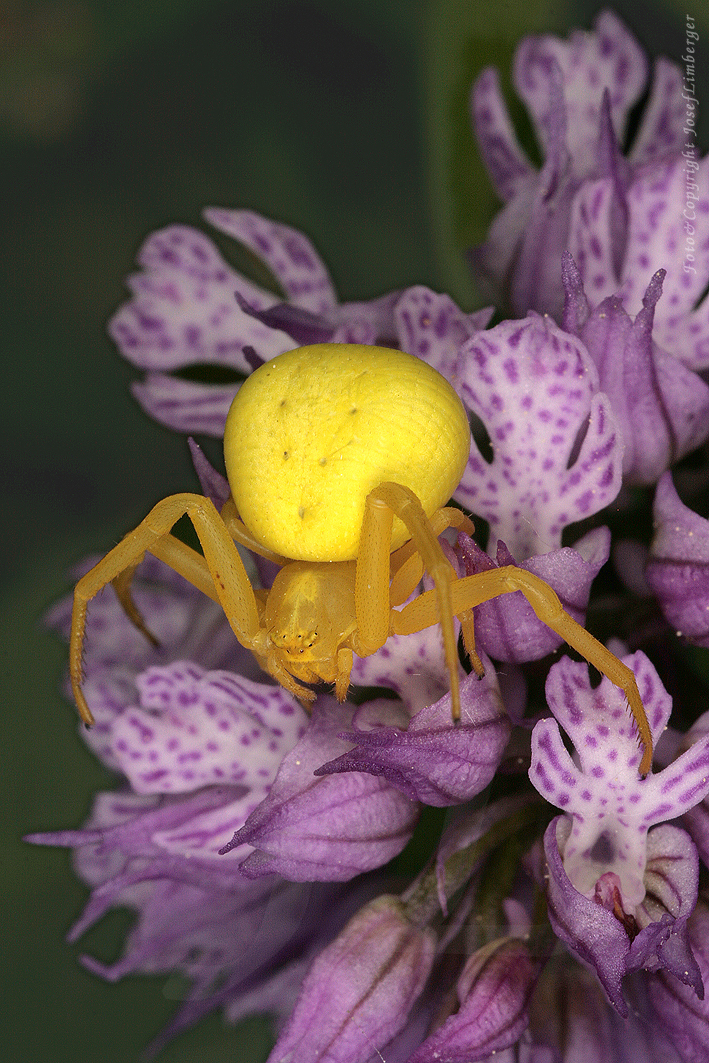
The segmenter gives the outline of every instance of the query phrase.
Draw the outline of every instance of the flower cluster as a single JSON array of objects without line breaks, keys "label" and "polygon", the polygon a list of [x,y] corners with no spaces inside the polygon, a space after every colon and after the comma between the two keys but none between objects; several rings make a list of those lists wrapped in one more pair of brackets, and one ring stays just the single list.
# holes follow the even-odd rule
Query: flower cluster
[{"label": "flower cluster", "polygon": [[[234,271],[201,231],[173,225],[145,241],[129,300],[109,325],[121,353],[146,374],[134,391],[146,412],[177,431],[220,437],[237,385],[205,383],[175,371],[200,365],[228,367],[242,378],[266,360],[302,344],[329,341],[396,346],[436,367],[457,390],[476,427],[469,460],[454,499],[488,526],[482,545],[462,532],[444,546],[460,576],[514,564],[549,582],[572,617],[616,638],[612,647],[636,676],[656,748],[656,771],[641,778],[638,739],[622,693],[607,678],[592,686],[587,666],[563,656],[549,667],[538,664],[562,643],[517,592],[476,607],[474,629],[486,676],[461,678],[462,726],[451,726],[447,674],[437,629],[391,638],[377,654],[354,661],[352,703],[320,693],[310,715],[237,644],[219,607],[150,555],[135,574],[134,601],[160,645],[151,645],[108,593],[92,603],[88,621],[85,689],[97,726],[81,734],[122,785],[97,797],[90,820],[79,830],[32,836],[35,843],[70,846],[92,895],[72,939],[116,904],[134,908],[137,917],[122,955],[114,964],[84,963],[110,980],[132,972],[183,972],[193,988],[157,1045],[217,1007],[233,1022],[254,1011],[273,1015],[277,1039],[268,1063],[290,1060],[407,1063],[596,1059],[696,1063],[709,1057],[709,897],[700,887],[709,865],[709,716],[696,689],[683,705],[681,683],[674,677],[675,706],[650,658],[661,637],[681,662],[681,638],[709,648],[709,522],[686,506],[677,492],[671,468],[692,453],[684,486],[698,492],[705,481],[709,423],[709,222],[709,159],[700,160],[686,130],[687,82],[677,65],[658,59],[640,125],[628,155],[621,148],[629,113],[649,86],[647,58],[615,14],[603,12],[591,32],[527,38],[518,48],[513,75],[544,152],[537,172],[516,141],[493,70],[483,71],[472,90],[472,112],[480,148],[504,206],[470,262],[497,304],[514,316],[489,328],[492,311],[462,312],[449,297],[419,286],[361,303],[339,303],[325,267],[305,235],[245,210],[210,209],[206,221],[259,256],[280,285],[285,301]],[[402,888],[386,866],[408,845],[426,805],[451,809],[416,878]],[[192,441],[194,464],[205,494],[223,505],[230,488]],[[626,531],[652,491],[656,532],[649,546]],[[612,555],[617,570],[594,597],[591,586]],[[62,601],[49,621],[66,635],[71,609]],[[273,579],[272,566],[258,559],[262,587]],[[667,651],[656,661],[667,683],[672,678]]]}]

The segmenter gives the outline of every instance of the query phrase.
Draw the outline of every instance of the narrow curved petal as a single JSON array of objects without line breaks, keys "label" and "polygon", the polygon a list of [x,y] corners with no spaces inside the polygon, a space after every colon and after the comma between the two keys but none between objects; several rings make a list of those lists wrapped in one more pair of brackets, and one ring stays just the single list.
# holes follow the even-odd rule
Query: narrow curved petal
[{"label": "narrow curved petal", "polygon": [[268,266],[289,300],[296,305],[317,314],[322,314],[332,310],[337,302],[335,291],[326,268],[310,241],[304,234],[289,226],[271,220],[251,211],[211,207],[204,210],[204,217],[213,227],[234,238],[249,249]]},{"label": "narrow curved petal", "polygon": [[683,73],[678,65],[661,56],[655,60],[650,94],[641,119],[640,125],[629,152],[629,159],[635,168],[639,168],[668,155],[681,152],[686,139],[684,128],[687,111],[686,104],[682,97]]},{"label": "narrow curved petal", "polygon": [[220,512],[230,495],[230,488],[227,480],[210,462],[202,449],[193,438],[189,436],[188,444],[194,468],[199,480],[202,493],[212,501],[216,509]]},{"label": "narrow curved petal", "polygon": [[228,411],[238,389],[237,383],[221,385],[199,383],[160,373],[148,373],[143,381],[134,383],[131,388],[133,394],[146,413],[165,426],[186,434],[200,434],[222,439]]},{"label": "narrow curved petal", "polygon": [[509,301],[515,316],[520,317],[528,310],[551,313],[557,319],[560,315],[562,302],[559,286],[559,258],[566,245],[570,210],[576,182],[567,143],[567,114],[560,71],[556,63],[552,63],[547,90],[549,95],[548,124],[546,129],[547,151],[544,163],[538,176],[528,215],[522,232],[516,264],[510,279]]},{"label": "narrow curved petal", "polygon": [[519,191],[521,186],[537,175],[520,145],[513,127],[501,89],[497,70],[491,67],[483,70],[478,76],[471,91],[470,102],[471,117],[480,152],[487,171],[498,195],[503,202],[508,203]]}]

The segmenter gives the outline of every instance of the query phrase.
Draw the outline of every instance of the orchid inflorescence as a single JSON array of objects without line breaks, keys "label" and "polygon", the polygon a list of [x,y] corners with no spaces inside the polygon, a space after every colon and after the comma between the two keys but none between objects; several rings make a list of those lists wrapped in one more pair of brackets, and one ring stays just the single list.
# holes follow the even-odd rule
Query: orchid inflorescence
[{"label": "orchid inflorescence", "polygon": [[[83,829],[32,836],[36,843],[74,847],[77,871],[92,893],[72,940],[117,904],[137,912],[122,957],[108,966],[84,956],[86,967],[112,981],[130,973],[182,972],[192,990],[156,1046],[216,1008],[232,1023],[255,1011],[273,1015],[277,1040],[268,1063],[290,1060],[407,1063],[591,1059],[693,1063],[709,1058],[709,897],[703,887],[709,865],[709,712],[701,690],[674,704],[648,655],[681,639],[709,648],[709,522],[681,501],[705,485],[709,434],[709,160],[698,155],[688,72],[661,58],[650,75],[645,55],[615,14],[603,12],[591,32],[526,38],[515,53],[514,86],[528,108],[544,157],[537,170],[517,142],[493,69],[479,74],[471,98],[474,127],[491,178],[504,204],[484,243],[468,256],[481,286],[507,318],[490,327],[493,310],[464,313],[448,296],[419,285],[362,303],[340,303],[324,265],[305,235],[247,210],[209,209],[205,220],[261,258],[285,293],[285,301],[235,272],[201,231],[175,224],[149,237],[110,332],[123,356],[146,373],[134,393],[147,413],[179,433],[220,437],[237,385],[204,383],[179,371],[197,365],[226,367],[243,376],[277,355],[306,343],[339,342],[395,346],[430,363],[453,385],[478,430],[454,501],[488,527],[482,546],[461,530],[443,546],[459,577],[514,564],[549,582],[573,618],[616,625],[611,647],[634,672],[656,748],[655,771],[642,778],[636,730],[621,692],[606,678],[594,686],[586,665],[563,655],[541,673],[539,663],[562,644],[518,593],[492,600],[475,609],[475,634],[486,675],[461,675],[462,726],[452,727],[447,674],[437,628],[390,639],[378,653],[354,661],[351,702],[320,692],[311,716],[236,643],[220,608],[149,554],[135,576],[135,600],[158,646],[147,641],[109,593],[95,600],[87,625],[85,688],[97,725],[81,734],[123,785],[99,796]],[[424,805],[451,810],[416,878],[403,884],[390,863],[412,839]],[[230,489],[193,440],[189,441],[203,492],[221,507]],[[655,532],[650,545],[628,532],[640,492],[653,492]],[[628,116],[649,85],[649,95],[630,151],[621,150]],[[64,600],[50,614],[50,624],[67,635],[71,605]],[[592,598],[592,583],[609,560],[617,574]],[[256,557],[261,586],[270,586],[272,565]],[[695,461],[676,481],[671,469],[689,453]],[[656,662],[667,682],[667,651]]]}]

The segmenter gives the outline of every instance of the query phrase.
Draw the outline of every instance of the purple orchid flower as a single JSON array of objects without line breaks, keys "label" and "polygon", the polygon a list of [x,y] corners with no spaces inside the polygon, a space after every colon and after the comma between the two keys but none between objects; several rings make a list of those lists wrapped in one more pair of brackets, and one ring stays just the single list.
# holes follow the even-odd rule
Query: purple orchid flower
[{"label": "purple orchid flower", "polygon": [[657,346],[653,339],[653,325],[666,271],[661,270],[653,277],[643,298],[642,308],[633,321],[625,310],[620,296],[608,296],[592,311],[585,293],[580,274],[569,252],[562,255],[562,274],[566,296],[563,319],[563,328],[583,341],[599,371],[600,387],[609,397],[623,434],[623,478],[627,484],[654,484],[667,468],[686,454],[696,449],[709,435],[709,388],[700,377]]},{"label": "purple orchid flower", "polygon": [[226,415],[239,384],[202,384],[171,375],[170,371],[197,365],[217,365],[246,376],[256,365],[307,341],[375,343],[394,336],[393,308],[398,292],[364,303],[339,304],[327,270],[308,239],[294,228],[268,220],[251,211],[209,208],[204,218],[220,231],[237,240],[260,258],[288,297],[285,303],[228,266],[207,236],[189,226],[173,225],[148,237],[137,257],[143,271],[128,279],[134,298],[119,309],[110,323],[109,332],[125,358],[148,372],[144,381],[133,386],[134,393],[143,408],[158,421],[178,431],[222,437]]},{"label": "purple orchid flower", "polygon": [[709,158],[698,160],[694,147],[640,169],[623,191],[622,208],[627,221],[620,234],[614,204],[618,193],[608,177],[585,182],[574,198],[567,247],[577,264],[589,297],[596,303],[617,294],[629,314],[638,314],[656,270],[664,268],[663,295],[655,311],[653,333],[656,344],[690,369],[700,370],[709,366],[709,301],[704,297],[709,276],[709,236],[706,229],[709,218]]},{"label": "purple orchid flower", "polygon": [[[460,347],[455,365],[455,384],[466,408],[484,424],[494,455],[489,463],[473,439],[469,462],[454,498],[488,523],[498,565],[520,564],[549,582],[573,616],[583,622],[592,582],[609,557],[610,537],[606,528],[594,529],[571,547],[561,547],[561,536],[566,525],[592,515],[611,503],[620,489],[623,445],[608,397],[598,390],[598,373],[582,342],[558,328],[550,318],[531,314],[523,322],[506,322],[473,336]],[[482,648],[495,660],[526,661],[541,658],[559,646],[562,640],[540,622],[520,593],[486,603],[476,608],[476,635]],[[493,567],[495,563],[465,536],[459,536],[459,550],[466,574]]]},{"label": "purple orchid flower", "polygon": [[[663,771],[640,779],[637,770],[640,755],[635,728],[622,697],[605,677],[596,691],[590,687],[586,666],[564,659],[550,669],[546,698],[556,718],[539,721],[533,731],[530,779],[541,795],[566,813],[552,823],[545,834],[545,851],[549,870],[548,887],[549,915],[555,931],[584,962],[594,966],[610,1000],[623,1016],[627,1013],[620,980],[632,970],[665,968],[704,996],[701,976],[687,939],[686,924],[697,900],[698,862],[696,849],[686,833],[666,823],[694,807],[709,793],[709,735],[701,739]],[[670,718],[671,701],[645,654],[638,653],[623,660],[635,672],[655,742]],[[573,742],[578,759],[576,765],[562,744],[559,722]]]},{"label": "purple orchid flower", "polygon": [[[192,983],[183,1005],[154,1048],[216,1008],[232,1023],[255,1011],[274,1015],[277,1040],[268,1062],[455,1063],[699,1063],[709,1057],[709,910],[698,886],[709,857],[709,713],[685,734],[667,727],[672,701],[643,652],[624,658],[638,679],[661,770],[640,779],[641,749],[623,693],[606,678],[592,688],[586,666],[563,658],[547,673],[548,718],[531,663],[561,643],[517,593],[475,607],[475,640],[486,667],[482,680],[460,669],[462,719],[451,725],[448,674],[437,627],[389,640],[376,654],[354,661],[350,703],[319,693],[311,716],[236,641],[221,609],[149,555],[134,576],[135,601],[158,646],[131,625],[111,591],[91,602],[86,639],[86,690],[98,723],[81,734],[121,786],[98,796],[82,829],[32,835],[37,844],[69,846],[91,897],[71,932],[72,941],[117,904],[137,913],[122,954],[111,964],[83,956],[86,967],[111,981],[133,973],[181,971]],[[489,524],[488,554],[466,534],[443,533],[441,545],[457,576],[516,564],[548,581],[571,616],[584,623],[593,581],[611,553],[611,530],[596,523],[624,486],[658,484],[646,587],[637,565],[613,603],[655,593],[674,630],[709,647],[708,522],[679,502],[668,469],[709,437],[709,389],[697,372],[709,367],[709,165],[685,141],[681,70],[659,59],[639,129],[627,158],[621,150],[631,112],[647,88],[649,63],[618,17],[603,11],[591,33],[526,38],[517,50],[514,84],[530,112],[545,161],[537,173],[517,144],[493,71],[483,71],[473,90],[473,113],[486,163],[505,205],[473,260],[489,290],[527,316],[488,328],[492,310],[465,313],[447,296],[418,285],[370,301],[339,303],[326,268],[305,235],[249,211],[209,209],[206,220],[258,256],[286,297],[256,285],[229,266],[202,232],[175,224],[147,239],[130,298],[109,325],[121,353],[147,374],[134,392],[147,412],[177,430],[219,436],[240,376],[295,345],[330,341],[394,345],[430,363],[454,385],[470,416],[475,441],[454,501]],[[229,484],[189,440],[202,491],[220,508],[229,496]],[[233,373],[233,382],[214,386],[187,379],[184,370],[211,366]],[[597,520],[571,547],[561,543],[569,524]],[[70,602],[53,609],[50,624],[68,633]],[[258,582],[268,588],[276,566],[257,557]],[[448,809],[439,837],[428,807]],[[403,870],[421,853],[421,865],[402,885]]]},{"label": "purple orchid flower", "polygon": [[[421,709],[409,719],[387,725],[391,715],[388,701],[368,702],[355,714],[352,721],[354,729],[342,735],[353,747],[317,769],[315,774],[319,776],[332,775],[343,772],[368,772],[385,780],[411,798],[432,806],[447,806],[470,800],[490,783],[499,764],[510,733],[510,723],[502,704],[494,668],[490,662],[485,660],[486,673],[482,680],[473,675],[465,678],[461,685],[461,725],[454,728],[451,723],[449,693]],[[375,708],[383,710],[379,721],[375,715]],[[395,686],[390,677],[384,685]]]},{"label": "purple orchid flower", "polygon": [[668,299],[658,314],[656,339],[660,346],[695,369],[707,364],[707,305],[695,306],[709,279],[709,245],[699,222],[709,208],[705,163],[697,163],[695,144],[687,142],[682,70],[665,59],[658,59],[642,122],[627,158],[620,151],[631,109],[642,95],[648,80],[648,62],[631,34],[612,11],[599,14],[593,33],[574,32],[567,42],[548,36],[526,38],[516,52],[514,86],[530,112],[545,160],[541,171],[536,171],[517,142],[493,69],[482,72],[472,91],[472,115],[481,151],[492,180],[505,206],[491,226],[486,243],[470,254],[482,291],[500,305],[510,304],[518,317],[532,308],[560,319],[563,301],[558,265],[563,250],[570,250],[595,303],[619,292],[629,313],[637,313],[653,272],[666,268]]},{"label": "purple orchid flower", "polygon": [[323,950],[309,971],[290,1019],[269,1057],[268,1063],[285,1063],[296,1058],[326,1063],[347,1059],[348,1063],[365,1063],[370,1058],[372,1045],[385,1044],[403,1027],[410,1009],[422,991],[434,959],[435,937],[432,931],[418,928],[408,920],[404,906],[397,898],[382,895],[362,909],[327,948]]}]

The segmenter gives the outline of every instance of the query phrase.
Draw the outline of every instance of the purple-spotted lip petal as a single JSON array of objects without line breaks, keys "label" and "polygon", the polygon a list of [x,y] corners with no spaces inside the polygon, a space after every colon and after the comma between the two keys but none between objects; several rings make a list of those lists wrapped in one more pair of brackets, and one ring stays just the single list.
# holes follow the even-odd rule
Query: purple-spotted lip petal
[{"label": "purple-spotted lip petal", "polygon": [[[244,989],[250,989],[253,1006],[259,1010],[259,988],[268,1001],[268,983],[262,980],[276,959],[281,966],[284,955],[302,959],[303,940],[315,943],[321,933],[327,941],[336,927],[322,914],[333,906],[334,919],[339,912],[340,888],[310,883],[303,885],[271,880],[256,884],[240,877],[233,861],[218,857],[216,864],[199,860],[196,853],[166,854],[154,843],[161,830],[176,829],[230,799],[229,788],[208,788],[182,801],[114,792],[99,795],[90,824],[84,830],[39,836],[41,843],[75,845],[77,871],[93,888],[90,900],[69,936],[73,942],[112,907],[123,906],[135,909],[138,915],[119,959],[107,965],[85,955],[80,960],[90,971],[113,982],[131,973],[181,972],[193,983],[183,1006],[153,1048],[216,1008],[241,999]],[[289,1009],[281,1002],[283,1018]]]},{"label": "purple-spotted lip petal", "polygon": [[182,433],[205,435],[219,439],[223,438],[227,414],[238,389],[239,384],[204,384],[171,376],[165,373],[149,372],[143,381],[134,383],[131,387],[132,393],[145,412],[154,419],[169,428]]},{"label": "purple-spotted lip petal", "polygon": [[440,629],[437,624],[411,635],[403,636],[392,635],[380,650],[366,658],[355,658],[351,676],[352,683],[363,686],[389,688],[396,692],[404,703],[407,717],[412,716],[424,707],[440,700],[449,688],[449,678],[444,656]]},{"label": "purple-spotted lip petal", "polygon": [[[80,727],[80,735],[111,770],[122,770],[114,745],[113,724],[126,709],[137,704],[136,676],[150,666],[164,666],[174,660],[199,660],[206,669],[230,671],[250,680],[262,675],[252,655],[237,643],[220,606],[203,595],[167,566],[150,555],[146,555],[133,580],[132,591],[135,602],[149,629],[158,639],[160,646],[156,649],[130,621],[110,588],[92,600],[88,615],[84,647],[85,679],[83,689],[96,720],[94,728]],[[67,596],[50,611],[46,621],[68,639],[71,620],[72,599]],[[87,571],[97,559],[90,559],[77,570],[77,575]]]},{"label": "purple-spotted lip petal", "polygon": [[669,623],[678,634],[701,646],[709,646],[709,521],[701,517],[682,503],[673,484],[671,475],[668,471],[659,480],[656,491],[654,505],[655,534],[651,546],[646,568],[646,579],[656,596]]},{"label": "purple-spotted lip petal", "polygon": [[509,737],[510,724],[502,706],[494,670],[490,662],[486,661],[486,677],[480,680],[472,674],[461,683],[461,726],[453,727],[450,713],[450,694],[418,712],[411,720],[406,730],[394,727],[376,727],[366,730],[355,729],[340,736],[354,747],[316,770],[316,775],[321,776],[345,772],[367,772],[381,777],[412,799],[433,806],[445,806],[468,801],[488,785],[494,775]]},{"label": "purple-spotted lip petal", "polygon": [[423,286],[415,286],[405,290],[396,304],[395,317],[398,340],[401,349],[424,360],[440,373],[459,391],[459,366],[462,344],[487,326],[494,309],[489,308],[467,314],[460,310],[448,295],[436,293]]},{"label": "purple-spotted lip petal", "polygon": [[274,295],[261,290],[226,264],[210,240],[200,232],[187,226],[175,225],[150,235],[140,250],[138,260],[144,271],[129,278],[133,299],[121,307],[110,322],[109,333],[123,355],[140,368],[162,372],[200,363],[223,365],[247,373],[248,365],[243,356],[243,347],[250,344],[268,359],[288,348],[291,340],[283,334],[265,326],[241,309],[234,296],[237,290],[250,304],[265,307],[277,301]]},{"label": "purple-spotted lip petal", "polygon": [[[638,774],[640,752],[635,725],[622,692],[606,676],[595,690],[590,685],[587,667],[565,658],[551,668],[546,687],[547,701],[556,718],[539,721],[533,731],[530,779],[540,794],[570,817],[563,855],[564,870],[577,891],[591,898],[597,881],[608,872],[618,876],[619,902],[626,913],[634,916],[647,891],[648,830],[652,825],[681,816],[709,793],[709,736],[703,736],[669,766],[642,779]],[[640,651],[622,660],[634,672],[653,736],[656,743],[669,718],[672,703],[649,660]],[[575,747],[578,764],[574,762],[562,742],[558,724],[563,727]]]},{"label": "purple-spotted lip petal", "polygon": [[[490,523],[490,540],[502,539],[517,561],[560,547],[563,527],[597,512],[615,498],[621,483],[622,442],[607,397],[598,393],[598,374],[583,344],[557,327],[549,318],[530,313],[524,321],[508,321],[475,336],[461,350],[461,396],[467,409],[482,420],[493,448],[493,461],[488,464],[473,441],[466,471],[454,498]],[[578,439],[586,425],[586,432],[579,448]]]},{"label": "purple-spotted lip petal", "polygon": [[293,881],[345,881],[360,873],[381,866],[400,852],[409,839],[418,817],[418,804],[380,778],[358,771],[318,779],[313,774],[323,763],[333,759],[348,747],[338,735],[350,726],[353,706],[338,704],[329,698],[321,698],[315,703],[309,727],[294,749],[284,757],[269,793],[222,851],[227,853],[237,846],[249,845],[257,849],[240,865],[243,873],[255,877],[276,873]]},{"label": "purple-spotted lip petal", "polygon": [[306,715],[294,698],[281,687],[258,683],[227,671],[209,672],[190,662],[176,662],[166,667],[151,667],[137,676],[138,704],[127,706],[112,724],[112,746],[119,766],[137,793],[184,793],[211,785],[244,785],[262,795],[273,780],[283,757],[306,732]]},{"label": "purple-spotted lip petal", "polygon": [[212,225],[251,249],[268,267],[288,299],[284,304],[272,291],[262,289],[231,268],[204,234],[187,226],[173,225],[148,237],[137,257],[143,271],[128,279],[134,297],[117,311],[109,325],[109,333],[126,358],[147,372],[146,379],[132,386],[137,400],[150,415],[176,431],[222,436],[229,406],[238,388],[238,383],[214,385],[172,377],[171,371],[201,365],[225,367],[245,376],[257,365],[301,344],[324,341],[358,343],[391,342],[395,334],[394,307],[400,294],[394,291],[374,300],[339,305],[326,268],[308,239],[301,232],[250,211],[209,208],[204,216]]},{"label": "purple-spotted lip petal", "polygon": [[[574,31],[566,41],[549,35],[525,37],[517,49],[514,63],[514,87],[527,106],[546,156],[552,150],[553,128],[558,119],[558,110],[562,106],[568,131],[568,146],[576,180],[592,171],[596,158],[599,113],[604,92],[608,95],[612,123],[618,138],[622,140],[630,111],[642,94],[648,78],[648,63],[640,47],[615,13],[605,10],[598,15],[592,32]],[[509,202],[535,174],[520,146],[500,91],[497,73],[490,67],[480,74],[472,90],[471,109],[473,124],[486,167],[502,201]],[[644,162],[679,145],[683,117],[675,97],[679,68],[665,60],[658,62],[651,95],[637,138],[636,162]],[[549,90],[553,79],[558,78],[560,93],[557,98]]]}]

